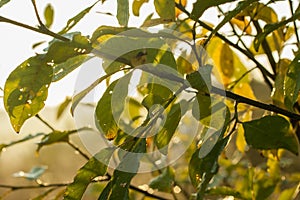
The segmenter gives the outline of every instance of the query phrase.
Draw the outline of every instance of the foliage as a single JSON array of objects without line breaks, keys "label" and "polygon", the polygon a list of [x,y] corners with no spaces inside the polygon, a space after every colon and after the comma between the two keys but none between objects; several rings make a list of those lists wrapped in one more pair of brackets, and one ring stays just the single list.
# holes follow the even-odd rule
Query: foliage
[{"label": "foliage", "polygon": [[[41,20],[34,0],[32,1],[39,24],[38,29],[0,16],[0,21],[12,24],[54,37],[43,52],[27,59],[11,72],[5,83],[3,102],[13,128],[18,134],[28,119],[36,117],[51,129],[51,133],[37,133],[7,144],[0,144],[0,152],[14,145],[39,137],[40,141],[37,145],[37,152],[42,148],[58,143],[68,144],[82,155],[87,160],[74,176],[73,182],[64,184],[44,184],[37,181],[45,171],[45,167],[33,167],[29,173],[19,172],[15,176],[29,179],[38,183],[37,188],[51,187],[35,199],[42,199],[55,192],[55,188],[64,187],[63,193],[57,192],[57,199],[62,196],[66,199],[81,199],[89,186],[104,183],[97,191],[98,199],[133,199],[140,194],[151,198],[162,199],[167,195],[174,199],[206,199],[231,196],[237,199],[296,199],[299,195],[300,171],[291,171],[283,164],[286,159],[295,158],[299,153],[300,125],[300,55],[299,50],[300,42],[297,25],[300,13],[299,4],[297,10],[293,1],[243,1],[221,0],[210,1],[198,0],[193,3],[189,1],[159,0],[120,0],[116,1],[116,18],[120,26],[101,26],[87,37],[78,30],[70,32],[95,6],[106,3],[105,0],[97,1],[68,20],[66,26],[57,33],[49,30],[55,21],[53,5],[48,4],[44,11],[45,25]],[[96,105],[94,113],[95,124],[107,146],[92,157],[86,154],[72,142],[71,135],[81,132],[88,135],[90,128],[81,128],[74,130],[58,130],[49,124],[37,114],[44,108],[51,82],[57,82],[95,57],[102,57],[102,65],[105,75],[98,77],[95,82],[75,95],[72,100],[68,98],[58,107],[57,120],[70,105],[72,115],[83,99],[101,83],[106,81],[106,87]],[[188,137],[191,141],[186,147],[184,155],[162,168],[158,162],[149,158],[147,153],[156,151],[163,157],[168,157],[179,139],[183,144]],[[144,176],[138,172],[145,160],[150,160],[152,167],[151,179],[143,181],[146,187],[137,187],[132,180]],[[259,101],[260,97],[252,83],[253,77],[261,75],[264,87],[272,91],[268,98],[272,103]],[[141,27],[128,27],[132,15],[143,17],[142,7],[152,5],[153,14],[147,17]],[[207,22],[204,15],[208,9],[220,14],[219,23],[211,24]],[[289,7],[291,13],[280,19],[274,7],[279,3]],[[264,159],[263,163],[255,164],[258,157],[250,153],[259,152]],[[9,188],[13,191],[29,187],[1,185],[0,187]],[[190,51],[180,49],[179,42],[188,46]],[[292,49],[292,55],[286,57],[282,52]],[[136,95],[131,95],[133,82],[138,82],[134,90]],[[6,0],[0,0],[0,7],[10,3]],[[261,62],[258,56],[263,56],[267,61]],[[152,32],[150,28],[156,27],[157,32]],[[216,83],[225,87],[216,87]],[[195,130],[195,136],[190,135]],[[114,167],[109,163],[115,163]]]}]

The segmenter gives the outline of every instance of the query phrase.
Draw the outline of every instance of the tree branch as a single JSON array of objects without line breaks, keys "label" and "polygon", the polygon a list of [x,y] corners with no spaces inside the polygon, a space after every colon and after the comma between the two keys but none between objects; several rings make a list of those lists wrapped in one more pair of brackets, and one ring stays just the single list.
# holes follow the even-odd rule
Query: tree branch
[{"label": "tree branch", "polygon": [[69,39],[65,37],[53,32],[48,29],[42,29],[30,26],[26,24],[25,24],[9,19],[2,16],[0,16],[0,22],[3,22],[11,24],[36,32],[46,35],[51,36],[55,38],[66,42],[70,41]]},{"label": "tree branch", "polygon": [[239,95],[231,92],[229,91],[225,91],[221,89],[216,87],[212,87],[211,92],[237,101],[240,103],[244,103],[252,106],[276,113],[281,114],[290,118],[296,120],[300,121],[300,115],[296,114],[271,104],[267,104],[250,99]]},{"label": "tree branch", "polygon": [[[275,75],[272,74],[267,70],[257,61],[252,53],[240,47],[239,45],[235,44],[228,39],[224,36],[217,32],[215,35],[225,42],[229,45],[233,47],[242,53],[256,64],[258,69],[260,70],[263,76],[264,80],[270,88],[271,89],[273,88],[272,84],[268,78],[268,77],[272,79],[273,80],[275,80]],[[190,16],[190,14],[181,4],[175,3],[176,7],[182,11],[184,13],[189,16]],[[213,27],[212,29],[210,26],[203,22],[199,20],[197,22],[204,28],[210,31],[213,31]]]}]

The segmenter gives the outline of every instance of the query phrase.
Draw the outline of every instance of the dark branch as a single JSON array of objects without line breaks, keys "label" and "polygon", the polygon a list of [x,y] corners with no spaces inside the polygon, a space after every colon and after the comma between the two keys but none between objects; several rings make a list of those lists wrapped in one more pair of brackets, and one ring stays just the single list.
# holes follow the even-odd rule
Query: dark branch
[{"label": "dark branch", "polygon": [[239,95],[231,92],[229,91],[225,91],[221,89],[213,86],[211,92],[237,101],[240,103],[244,103],[252,106],[276,113],[281,114],[290,118],[296,120],[300,121],[300,115],[296,114],[271,104],[267,104],[250,99]]}]

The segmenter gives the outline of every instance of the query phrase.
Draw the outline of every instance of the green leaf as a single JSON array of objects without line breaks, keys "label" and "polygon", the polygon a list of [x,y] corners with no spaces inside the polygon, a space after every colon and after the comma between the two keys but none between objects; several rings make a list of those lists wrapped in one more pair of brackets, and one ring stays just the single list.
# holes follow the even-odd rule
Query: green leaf
[{"label": "green leaf", "polygon": [[0,0],[0,8],[9,2],[11,1],[9,0]]},{"label": "green leaf", "polygon": [[167,155],[168,151],[168,145],[170,142],[179,124],[181,117],[181,113],[180,104],[173,104],[169,112],[167,113],[167,117],[162,129],[156,134],[154,139],[155,143],[158,148],[159,151],[164,154]]},{"label": "green leaf", "polygon": [[263,32],[259,34],[255,37],[254,43],[254,47],[257,52],[259,48],[259,47],[262,42],[269,34],[283,26],[284,26],[289,23],[293,21],[294,21],[300,17],[300,12],[297,12],[289,18],[285,20],[283,20],[277,23],[269,24],[265,25]]},{"label": "green leaf", "polygon": [[265,172],[261,171],[260,171],[256,174],[257,178],[258,179],[254,179],[253,189],[253,193],[254,199],[268,199],[268,198],[274,191],[278,182],[278,180],[271,178]]},{"label": "green leaf", "polygon": [[166,192],[170,192],[172,191],[175,177],[175,171],[172,167],[168,167],[163,170],[163,171],[160,175],[150,180],[149,187],[151,187],[153,189],[158,189],[158,191]]},{"label": "green leaf", "polygon": [[193,8],[192,10],[190,18],[196,21],[197,21],[208,8],[220,5],[225,3],[235,1],[233,0],[198,0],[193,4]]},{"label": "green leaf", "polygon": [[149,0],[134,0],[132,5],[132,9],[133,13],[135,16],[139,16],[139,12],[142,5],[145,3],[149,2]]},{"label": "green leaf", "polygon": [[211,78],[212,66],[210,65],[206,65],[204,66],[199,68],[199,70],[190,74],[187,75],[186,78],[192,88],[197,89],[199,93],[209,93],[209,92],[211,88]]},{"label": "green leaf", "polygon": [[295,135],[290,128],[290,124],[285,118],[278,116],[265,116],[263,118],[247,122],[243,122],[243,127],[245,131],[245,137],[247,144],[257,149],[277,149],[282,148],[288,150],[297,155],[298,155],[298,148],[299,144]]},{"label": "green leaf", "polygon": [[173,0],[154,0],[154,4],[156,11],[161,18],[164,19],[169,19],[174,20],[175,18],[175,1]]},{"label": "green leaf", "polygon": [[69,140],[69,135],[73,134],[78,132],[78,130],[73,130],[69,131],[55,131],[48,134],[44,136],[38,144],[38,147],[36,151],[39,152],[41,148],[45,146],[50,145],[61,142],[68,142]]},{"label": "green leaf", "polygon": [[84,63],[94,57],[86,54],[82,54],[84,55],[80,55],[72,57],[66,60],[66,61],[54,66],[53,69],[53,77],[52,81],[55,82],[60,80],[70,73],[74,70],[76,69]]},{"label": "green leaf", "polygon": [[206,194],[210,195],[223,196],[232,196],[238,199],[245,199],[240,192],[239,192],[232,188],[224,186],[220,186],[222,187],[218,187],[210,188],[206,190]]},{"label": "green leaf", "polygon": [[[239,3],[238,3],[237,7],[233,10],[226,13],[224,18],[213,30],[210,35],[207,39],[208,40],[210,40],[215,33],[217,33],[219,30],[221,28],[227,23],[234,17],[254,2],[258,0],[246,0],[248,1],[243,1]],[[214,3],[218,1],[218,0],[214,1],[205,1],[207,2]],[[232,0],[227,1],[225,0],[225,2],[229,2]],[[220,0],[221,2],[222,4],[222,0]],[[205,11],[204,9],[203,13]],[[204,4],[203,0],[202,1]],[[199,18],[201,15],[198,17]],[[209,7],[211,7],[210,5]]]},{"label": "green leaf", "polygon": [[90,12],[90,10],[101,0],[96,1],[93,5],[92,5],[83,10],[75,16],[72,18],[68,20],[67,25],[57,34],[64,34],[66,33],[76,25],[84,16]]},{"label": "green leaf", "polygon": [[91,39],[92,43],[96,42],[97,39],[102,36],[107,35],[116,35],[122,32],[132,29],[133,28],[123,27],[119,27],[105,26],[101,26],[97,28],[93,33]]},{"label": "green leaf", "polygon": [[14,173],[13,176],[16,177],[20,177],[25,178],[29,180],[35,180],[39,178],[45,171],[48,168],[45,166],[35,166],[37,167],[33,167],[28,173],[22,171]]},{"label": "green leaf", "polygon": [[[202,157],[201,158],[199,154],[202,147],[201,147],[195,151],[189,163],[189,172],[190,178],[194,187],[198,189],[197,194],[197,199],[203,199],[204,194],[207,187],[210,181],[213,177],[218,171],[219,166],[218,162],[218,158],[221,153],[227,144],[229,137],[230,136],[228,136],[224,138],[219,140],[213,148],[206,156]],[[225,128],[221,131],[223,132],[226,130]]]},{"label": "green leaf", "polygon": [[294,194],[298,194],[296,193],[300,191],[299,190],[297,191],[298,186],[295,187],[289,188],[282,191],[281,192],[281,193],[278,198],[278,200],[282,200],[293,199],[293,197],[297,196]]},{"label": "green leaf", "polygon": [[[76,33],[72,35],[72,40],[68,42],[58,41],[51,42],[45,57],[46,60],[53,65],[60,64],[65,62],[69,59],[76,56],[88,54],[91,50],[91,46],[87,37],[83,36],[79,33]],[[62,67],[70,67],[70,69],[68,69],[66,73],[71,71],[77,66],[76,62],[73,67],[69,60],[65,65],[60,66],[60,68],[56,73],[62,72],[61,71]],[[54,80],[58,80],[67,74],[63,73]],[[83,62],[84,58],[80,57],[79,56],[78,60]],[[73,60],[74,62],[77,60]]]},{"label": "green leaf", "polygon": [[138,139],[132,149],[130,150],[131,152],[126,151],[123,157],[121,157],[121,161],[119,165],[117,167],[114,172],[111,180],[106,186],[100,195],[98,199],[99,200],[116,200],[114,199],[123,200],[128,200],[129,198],[129,189],[130,183],[132,179],[136,174],[139,168],[140,164],[139,164],[141,156],[142,156],[141,153],[145,153],[146,151],[146,142],[145,138],[141,138],[143,139]]},{"label": "green leaf", "polygon": [[[119,79],[110,84],[101,98],[98,102],[95,112],[95,120],[97,128],[107,137],[110,138],[114,138],[117,134],[119,128],[116,122],[117,119],[114,118],[114,116],[120,116],[120,113],[123,111],[122,108],[125,102],[125,98],[127,94],[128,90],[128,85],[131,77],[129,75],[122,78],[125,82],[123,84],[119,84],[118,86],[123,88],[118,88],[119,91],[122,91],[122,94],[114,94],[119,96],[120,95],[120,101],[124,100],[124,102],[119,102],[118,105],[112,105],[112,95],[113,95],[115,88],[119,81]],[[114,109],[111,107],[114,106]]]},{"label": "green leaf", "polygon": [[117,3],[117,17],[118,21],[121,26],[127,27],[129,18],[129,1],[127,0],[118,0]]},{"label": "green leaf", "polygon": [[59,119],[62,115],[68,106],[72,101],[73,100],[69,97],[66,97],[64,102],[61,103],[58,108],[57,112],[56,119]]},{"label": "green leaf", "polygon": [[38,55],[28,59],[20,65],[11,73],[6,81],[4,91],[4,104],[5,108],[8,113],[12,125],[15,131],[19,132],[22,126],[26,120],[36,115],[44,106],[44,101],[46,100],[48,93],[48,88],[52,80],[53,71],[51,66],[46,63],[42,55]]},{"label": "green leaf", "polygon": [[288,69],[286,75],[284,79],[283,87],[284,93],[284,103],[289,110],[292,111],[293,111],[293,106],[297,100],[299,95],[300,87],[300,63],[299,61],[300,57],[300,53],[298,53],[294,59],[290,64],[288,67]]},{"label": "green leaf", "polygon": [[278,18],[276,12],[270,7],[263,3],[257,2],[255,2],[250,5],[239,14],[238,17],[251,16],[249,17],[253,20],[262,20],[266,22],[268,24],[270,24],[278,22]]},{"label": "green leaf", "polygon": [[53,23],[54,15],[54,10],[52,6],[50,5],[52,4],[47,4],[47,5],[44,11],[44,17],[46,22],[45,25],[48,28],[50,28]]},{"label": "green leaf", "polygon": [[76,200],[81,199],[87,187],[92,181],[95,178],[99,176],[103,176],[105,175],[107,170],[107,166],[113,153],[115,150],[115,148],[105,148],[95,155],[79,170],[74,178],[73,182],[69,185],[68,186],[64,194],[64,199],[67,200]]}]

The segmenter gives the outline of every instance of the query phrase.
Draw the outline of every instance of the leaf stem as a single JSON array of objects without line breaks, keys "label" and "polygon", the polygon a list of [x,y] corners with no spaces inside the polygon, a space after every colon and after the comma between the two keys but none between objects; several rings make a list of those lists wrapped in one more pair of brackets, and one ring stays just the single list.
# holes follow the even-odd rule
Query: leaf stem
[{"label": "leaf stem", "polygon": [[31,1],[33,5],[36,17],[40,26],[40,27],[45,28],[46,28],[42,21],[41,20],[40,16],[39,15],[38,10],[36,5],[36,1],[35,0],[31,0]]},{"label": "leaf stem", "polygon": [[0,16],[0,22],[3,22],[11,24],[36,32],[46,35],[51,36],[62,41],[69,42],[67,41],[71,41],[69,39],[63,36],[53,32],[48,29],[43,29],[30,26],[26,24],[21,23],[14,20],[9,19],[2,16]]},{"label": "leaf stem", "polygon": [[89,160],[90,159],[88,155],[84,153],[81,149],[70,141],[67,141],[67,144],[71,147],[81,155],[87,160]]},{"label": "leaf stem", "polygon": [[43,119],[41,118],[39,114],[37,114],[34,116],[38,119],[43,123],[49,128],[53,131],[55,131],[55,129],[47,122]]}]

